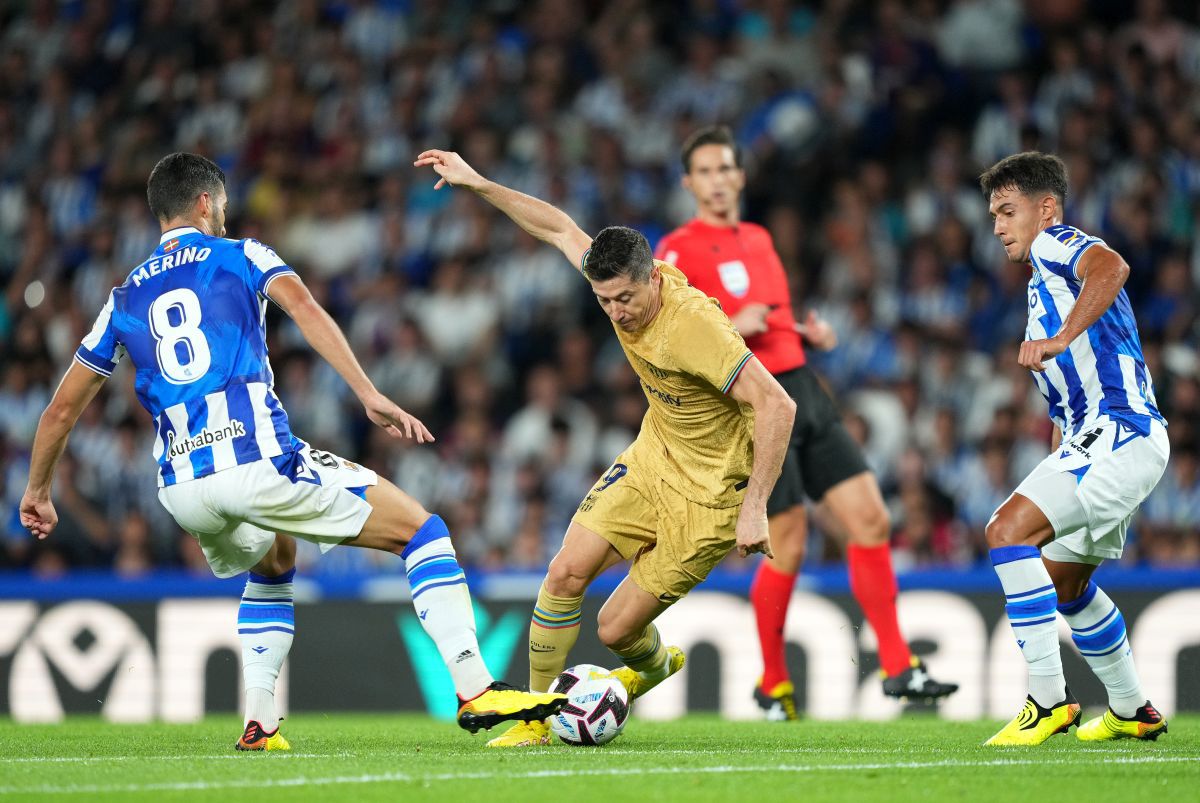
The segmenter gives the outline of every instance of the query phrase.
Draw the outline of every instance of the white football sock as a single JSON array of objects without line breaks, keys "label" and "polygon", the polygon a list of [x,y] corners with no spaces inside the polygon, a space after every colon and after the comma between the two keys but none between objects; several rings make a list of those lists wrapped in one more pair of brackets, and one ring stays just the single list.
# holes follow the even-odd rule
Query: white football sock
[{"label": "white football sock", "polygon": [[443,520],[434,514],[415,534],[402,553],[411,589],[413,604],[423,628],[434,642],[451,676],[459,699],[468,700],[480,695],[494,680],[480,653],[470,593]]},{"label": "white football sock", "polygon": [[1128,640],[1123,616],[1108,596],[1094,582],[1090,582],[1084,594],[1076,600],[1060,605],[1058,609],[1071,627],[1073,640],[1095,674],[1104,684],[1108,693],[1109,705],[1118,716],[1132,718],[1147,699],[1142,689]]},{"label": "white football sock", "polygon": [[278,728],[278,718],[274,698],[277,678],[291,648],[294,636],[293,580],[295,568],[278,577],[272,578],[250,573],[239,607],[238,630],[242,648],[242,667],[246,697],[245,722],[257,721],[265,731],[272,732]]},{"label": "white football sock", "polygon": [[991,549],[990,556],[1006,596],[1006,611],[1019,647],[1028,664],[1030,694],[1039,705],[1049,708],[1065,700],[1065,678],[1063,674],[1056,619],[1057,594],[1051,579],[1042,562],[1039,549],[1031,546],[1009,546]]}]

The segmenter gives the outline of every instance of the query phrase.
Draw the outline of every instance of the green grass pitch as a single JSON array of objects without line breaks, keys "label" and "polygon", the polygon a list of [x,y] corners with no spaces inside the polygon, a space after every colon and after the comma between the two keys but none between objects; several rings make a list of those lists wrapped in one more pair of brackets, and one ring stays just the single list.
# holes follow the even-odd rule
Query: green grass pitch
[{"label": "green grass pitch", "polygon": [[498,751],[484,749],[485,732],[472,736],[453,726],[413,715],[345,715],[302,713],[286,721],[284,731],[294,745],[291,752],[243,755],[232,750],[241,722],[231,717],[212,717],[197,725],[115,725],[92,718],[75,718],[56,726],[28,726],[0,720],[0,799],[40,801],[233,801],[446,801],[460,798],[480,802],[565,800],[577,803],[627,801],[868,801],[1038,801],[1043,800],[1200,801],[1200,716],[1173,717],[1170,732],[1156,743],[1124,742],[1095,745],[1059,735],[1039,748],[982,748],[1000,722],[949,723],[919,716],[886,723],[803,721],[799,723],[728,722],[704,715],[666,723],[633,720],[619,739],[602,748],[574,748],[559,744],[546,748]]}]

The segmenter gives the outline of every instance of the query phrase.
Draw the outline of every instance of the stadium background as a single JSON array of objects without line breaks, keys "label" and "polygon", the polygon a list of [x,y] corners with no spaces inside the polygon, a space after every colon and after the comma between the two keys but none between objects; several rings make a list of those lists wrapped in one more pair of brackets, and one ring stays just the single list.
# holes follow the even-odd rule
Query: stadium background
[{"label": "stadium background", "polygon": [[[4,508],[0,532],[0,682],[13,679],[24,647],[51,655],[50,638],[32,636],[61,600],[85,597],[128,607],[129,619],[63,633],[82,656],[133,621],[155,642],[153,619],[133,599],[236,594],[236,586],[212,581],[200,552],[157,503],[147,421],[123,365],[82,419],[61,466],[55,499],[62,522],[51,541],[34,543],[16,520],[33,430],[57,380],[109,290],[156,245],[158,230],[145,205],[145,179],[158,157],[177,149],[201,151],[229,174],[230,233],[271,243],[336,316],[379,387],[428,424],[439,440],[432,448],[393,443],[367,424],[344,385],[278,313],[268,321],[278,391],[301,438],[377,468],[445,518],[487,604],[529,595],[589,483],[633,437],[646,402],[588,288],[561,259],[463,192],[433,192],[430,177],[411,169],[412,156],[428,145],[458,149],[481,173],[560,205],[590,232],[612,222],[637,226],[653,242],[692,213],[677,157],[682,137],[702,123],[728,122],[743,147],[748,178],[744,217],[768,226],[788,270],[799,311],[815,308],[835,325],[842,343],[831,354],[812,354],[879,475],[894,521],[893,547],[903,589],[944,589],[977,601],[982,626],[994,627],[999,609],[981,530],[993,510],[1045,452],[1050,430],[1043,402],[1015,358],[1025,316],[1025,268],[1004,263],[974,177],[995,159],[1027,147],[1059,152],[1072,172],[1066,220],[1106,239],[1134,268],[1127,285],[1172,443],[1169,470],[1137,517],[1122,567],[1105,567],[1113,586],[1149,593],[1200,585],[1200,366],[1196,309],[1200,282],[1200,18],[1193,3],[1152,0],[931,0],[864,2],[447,2],[37,2],[0,8],[0,479]],[[342,548],[324,557],[301,550],[310,597],[383,600],[404,596],[400,561]],[[836,547],[817,524],[811,536],[809,590],[829,592],[849,613]],[[744,590],[752,564],[731,558],[711,587],[731,594]],[[1197,637],[1180,647],[1179,681],[1199,675]]]}]

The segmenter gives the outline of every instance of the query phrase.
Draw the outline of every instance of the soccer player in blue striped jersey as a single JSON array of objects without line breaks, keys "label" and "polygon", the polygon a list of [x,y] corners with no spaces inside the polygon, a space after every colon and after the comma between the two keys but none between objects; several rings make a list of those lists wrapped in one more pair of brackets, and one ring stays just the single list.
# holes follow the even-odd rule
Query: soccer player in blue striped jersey
[{"label": "soccer player in blue striped jersey", "polygon": [[1153,740],[1167,731],[1166,721],[1143,694],[1120,611],[1091,578],[1101,561],[1121,557],[1130,517],[1162,477],[1169,454],[1165,420],[1158,410],[1130,304],[1123,287],[1130,267],[1101,240],[1061,222],[1068,180],[1063,161],[1051,155],[1028,151],[1002,159],[979,178],[999,238],[1010,261],[1029,265],[1028,323],[1017,361],[1031,371],[1055,425],[1053,449],[994,514],[985,531],[992,560],[1006,596],[1006,610],[1018,644],[1028,664],[1029,694],[1021,712],[987,742],[991,745],[1033,745],[1079,724],[1080,707],[1066,686],[1058,641],[1056,611],[1069,623],[1074,643],[1108,692],[1109,710],[1078,728],[1078,737],[1093,742],[1127,737]]},{"label": "soccer player in blue striped jersey", "polygon": [[460,699],[458,724],[473,732],[505,720],[547,716],[566,703],[565,695],[527,694],[492,678],[480,654],[469,593],[445,523],[387,480],[364,467],[309,446],[291,432],[286,412],[274,392],[263,321],[269,299],[291,316],[310,345],[336,369],[362,402],[368,419],[394,437],[433,441],[424,425],[378,392],[362,369],[337,325],[314,299],[296,273],[270,247],[251,239],[225,239],[226,177],[215,164],[196,154],[174,153],[159,161],[148,180],[148,202],[163,228],[159,247],[111,293],[40,421],[32,449],[29,483],[20,506],[21,523],[39,538],[48,537],[58,520],[50,496],[54,470],[76,420],[126,353],[134,365],[137,396],[155,422],[154,456],[159,468],[159,499],[180,525],[196,537],[215,575],[226,578],[250,571],[238,615],[246,695],[245,730],[235,746],[242,750],[288,749],[279,728],[273,690],[294,635],[293,583],[296,536],[319,544],[324,552],[341,543],[393,552],[403,557],[419,619],[447,665]]}]

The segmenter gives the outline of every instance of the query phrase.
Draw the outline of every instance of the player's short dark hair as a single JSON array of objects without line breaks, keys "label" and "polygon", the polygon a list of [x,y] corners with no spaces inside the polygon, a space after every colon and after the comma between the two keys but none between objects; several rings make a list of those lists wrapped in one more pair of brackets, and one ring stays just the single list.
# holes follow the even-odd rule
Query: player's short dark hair
[{"label": "player's short dark hair", "polygon": [[600,281],[626,275],[639,284],[648,281],[653,267],[653,255],[647,240],[639,231],[623,226],[609,226],[600,231],[593,240],[583,259],[582,271],[587,280]]},{"label": "player's short dark hair", "polygon": [[1060,206],[1065,203],[1068,189],[1067,170],[1064,162],[1057,156],[1034,151],[1029,151],[1009,156],[999,161],[979,177],[980,185],[986,198],[998,190],[1015,189],[1027,196],[1049,193],[1056,197]]},{"label": "player's short dark hair", "polygon": [[726,126],[715,125],[702,128],[692,133],[684,143],[681,154],[681,163],[685,174],[690,172],[690,160],[695,150],[706,145],[721,145],[730,147],[733,151],[736,166],[740,168],[742,164],[742,156],[740,148],[736,142],[730,129]]},{"label": "player's short dark hair", "polygon": [[204,157],[194,153],[176,152],[162,158],[153,169],[147,182],[147,198],[151,210],[159,220],[169,220],[187,212],[202,193],[207,192],[215,197],[224,187],[226,178],[224,173],[215,163]]}]

